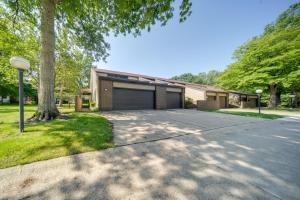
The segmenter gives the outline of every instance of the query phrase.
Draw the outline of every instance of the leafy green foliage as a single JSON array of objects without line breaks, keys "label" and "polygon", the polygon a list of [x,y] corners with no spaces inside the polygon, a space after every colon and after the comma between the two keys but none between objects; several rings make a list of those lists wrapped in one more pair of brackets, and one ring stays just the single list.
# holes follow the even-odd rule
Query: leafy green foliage
[{"label": "leafy green foliage", "polygon": [[[159,23],[165,26],[169,19],[172,18],[175,8],[173,4],[176,0],[149,0],[145,1],[135,0],[98,0],[100,1],[90,0],[83,1],[79,0],[73,0],[71,1],[55,1],[55,18],[56,30],[62,29],[64,27],[70,30],[70,36],[76,43],[78,47],[85,50],[85,52],[94,57],[95,60],[104,59],[108,56],[107,50],[109,49],[109,45],[105,40],[105,36],[111,34],[126,34],[131,33],[135,35],[140,35],[143,29],[150,30],[152,25]],[[40,25],[40,2],[36,0],[32,1],[26,0],[5,0],[5,3],[10,10],[15,14],[15,19],[24,20],[33,24],[37,27]],[[185,21],[190,14],[191,16],[191,9],[192,3],[188,0],[181,0],[179,7],[180,22]]]},{"label": "leafy green foliage", "polygon": [[90,70],[92,66],[93,59],[90,55],[86,54],[79,49],[74,47],[73,41],[69,39],[69,32],[67,29],[63,29],[60,34],[56,48],[56,89],[58,92],[58,96],[62,99],[66,99],[74,98],[74,95],[78,94],[81,88],[87,87],[89,83],[89,76]]},{"label": "leafy green foliage", "polygon": [[300,90],[300,2],[291,6],[289,9],[279,16],[275,23],[266,26],[265,31],[262,35],[255,37],[241,46],[235,51],[234,56],[236,62],[232,63],[221,75],[218,80],[218,84],[223,87],[229,89],[233,89],[244,90],[254,92],[258,87],[266,91],[270,90],[271,96],[283,92],[290,92]]},{"label": "leafy green foliage", "polygon": [[[10,57],[18,55],[22,56],[29,60],[31,64],[31,67],[29,71],[25,73],[25,89],[29,87],[36,90],[37,86],[36,76],[36,72],[38,67],[38,58],[39,46],[38,41],[35,36],[35,32],[30,25],[29,23],[19,22],[13,25],[12,23],[13,19],[4,9],[0,7],[0,49],[1,53],[0,58],[0,95],[6,96],[9,95],[17,96],[18,83],[17,70],[12,68],[9,62]],[[27,92],[30,90],[25,90],[26,95],[32,92]],[[32,87],[27,85],[32,84]]]},{"label": "leafy green foliage", "polygon": [[204,73],[199,73],[198,75],[194,75],[191,73],[185,73],[181,75],[172,77],[171,79],[175,80],[179,80],[192,83],[204,84],[211,85],[215,85],[219,76],[222,73],[216,70],[212,70],[207,73],[203,72]]}]

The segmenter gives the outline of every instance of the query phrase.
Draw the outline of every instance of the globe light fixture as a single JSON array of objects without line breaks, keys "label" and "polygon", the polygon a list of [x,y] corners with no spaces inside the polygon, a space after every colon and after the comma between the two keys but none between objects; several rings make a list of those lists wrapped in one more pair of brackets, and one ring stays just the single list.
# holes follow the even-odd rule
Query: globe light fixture
[{"label": "globe light fixture", "polygon": [[262,92],[262,90],[261,89],[257,89],[256,92],[257,94],[261,94]]},{"label": "globe light fixture", "polygon": [[30,62],[27,60],[21,57],[19,57],[15,56],[17,57],[12,57],[10,60],[10,65],[11,63],[12,67],[16,68],[20,70],[28,70],[30,66]]},{"label": "globe light fixture", "polygon": [[258,98],[258,104],[259,114],[261,114],[261,93],[264,92],[260,89],[257,89],[256,91]]},{"label": "globe light fixture", "polygon": [[20,131],[21,133],[24,132],[24,99],[23,82],[23,74],[24,70],[28,70],[30,66],[30,62],[27,60],[21,57],[19,57],[15,56],[17,57],[12,57],[10,60],[10,64],[19,71],[19,103],[20,119],[20,123],[19,121],[20,127]]}]

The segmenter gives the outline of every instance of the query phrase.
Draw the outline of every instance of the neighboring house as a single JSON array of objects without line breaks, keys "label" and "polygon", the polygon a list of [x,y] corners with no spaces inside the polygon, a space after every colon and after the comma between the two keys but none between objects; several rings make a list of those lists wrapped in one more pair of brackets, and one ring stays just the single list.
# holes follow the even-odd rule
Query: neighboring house
[{"label": "neighboring house", "polygon": [[228,106],[229,93],[226,91],[216,87],[205,85],[188,83],[186,82],[162,78],[136,74],[115,71],[93,68],[91,71],[90,87],[91,91],[91,100],[95,107],[101,110],[121,110],[144,109],[163,109],[184,108],[185,101],[189,101],[194,107],[198,107],[198,109],[210,109],[227,108]]},{"label": "neighboring house", "polygon": [[10,103],[10,96],[0,96],[0,102],[3,103]]},{"label": "neighboring house", "polygon": [[[13,103],[18,102],[19,98],[18,100],[18,97],[10,96],[0,96],[0,103]],[[27,104],[31,104],[35,102],[35,98],[31,96],[25,96],[24,99],[24,103]]]},{"label": "neighboring house", "polygon": [[238,108],[253,108],[257,107],[257,94],[252,94],[239,91],[235,91],[231,90],[229,92],[229,107]]},{"label": "neighboring house", "polygon": [[212,109],[227,108],[228,106],[229,93],[226,91],[221,89],[214,86],[205,85],[199,84],[195,84],[179,81],[168,80],[171,82],[181,86],[185,88],[185,98],[187,102],[188,102],[195,107],[196,107],[200,110]]}]

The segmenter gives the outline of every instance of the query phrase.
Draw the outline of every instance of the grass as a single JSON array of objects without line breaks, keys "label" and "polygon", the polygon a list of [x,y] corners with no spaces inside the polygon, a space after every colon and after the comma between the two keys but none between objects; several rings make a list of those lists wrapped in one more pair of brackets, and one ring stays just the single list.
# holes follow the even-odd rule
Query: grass
[{"label": "grass", "polygon": [[277,111],[282,112],[280,111],[294,112],[300,112],[300,108],[277,108],[273,109],[267,108],[263,108],[263,110]]},{"label": "grass", "polygon": [[[89,112],[85,113],[77,113],[66,107],[62,108],[61,112],[66,112],[70,119],[57,119],[49,122],[25,123],[25,132],[22,134],[19,133],[18,121],[19,117],[18,106],[12,105],[0,105],[0,168],[4,168],[17,165],[30,163],[36,161],[44,160],[74,154],[112,147],[112,128],[110,123],[98,113]],[[25,118],[30,117],[35,112],[36,108],[35,106],[25,106]]]},{"label": "grass", "polygon": [[235,115],[249,117],[253,117],[269,119],[276,119],[284,117],[284,116],[273,114],[266,114],[260,113],[262,114],[251,112],[246,112],[232,111],[228,111],[212,110],[207,110],[210,112],[215,112],[219,113]]}]

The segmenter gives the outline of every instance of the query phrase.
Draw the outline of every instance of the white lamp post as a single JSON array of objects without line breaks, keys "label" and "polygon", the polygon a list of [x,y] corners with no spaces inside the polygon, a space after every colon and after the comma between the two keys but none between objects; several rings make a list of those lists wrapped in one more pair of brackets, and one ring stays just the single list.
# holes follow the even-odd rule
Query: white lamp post
[{"label": "white lamp post", "polygon": [[30,66],[30,65],[29,61],[21,57],[12,57],[10,60],[10,64],[19,71],[19,100],[20,118],[20,123],[19,121],[20,127],[20,131],[21,133],[24,132],[24,100],[23,83],[23,74],[24,70],[28,70]]},{"label": "white lamp post", "polygon": [[258,96],[258,101],[259,115],[261,112],[261,100],[260,95],[262,92],[262,90],[261,89],[257,89],[256,92]]}]

